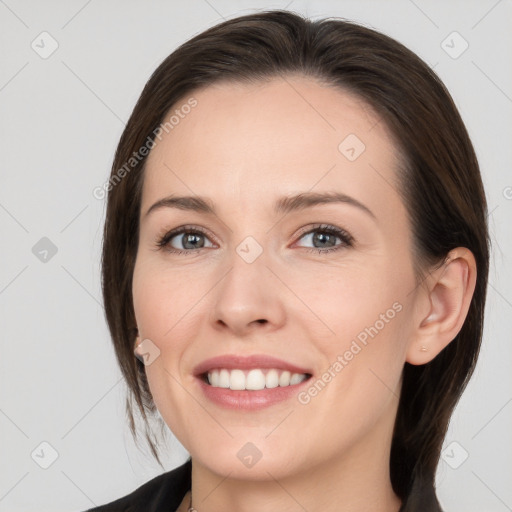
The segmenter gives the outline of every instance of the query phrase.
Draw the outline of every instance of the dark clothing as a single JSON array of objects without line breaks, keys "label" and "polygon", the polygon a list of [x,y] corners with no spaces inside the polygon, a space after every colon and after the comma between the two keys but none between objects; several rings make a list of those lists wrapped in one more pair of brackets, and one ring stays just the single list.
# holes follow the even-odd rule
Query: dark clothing
[{"label": "dark clothing", "polygon": [[189,458],[184,464],[170,471],[158,476],[147,482],[128,495],[104,505],[89,509],[84,512],[175,512],[181,503],[185,495],[191,488],[191,459]]}]

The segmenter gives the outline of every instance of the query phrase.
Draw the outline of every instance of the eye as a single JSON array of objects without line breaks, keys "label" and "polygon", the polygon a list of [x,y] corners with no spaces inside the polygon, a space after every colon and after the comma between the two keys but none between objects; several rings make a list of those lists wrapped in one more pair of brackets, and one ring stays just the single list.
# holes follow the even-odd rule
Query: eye
[{"label": "eye", "polygon": [[[313,244],[317,243],[321,246],[309,249],[308,253],[314,251],[320,254],[339,250],[353,246],[354,240],[350,234],[344,230],[331,225],[321,224],[314,227],[305,233],[301,235],[300,239],[304,238],[308,238]],[[334,242],[337,238],[341,240],[341,243],[337,244]]]},{"label": "eye", "polygon": [[[207,235],[205,231],[199,228],[193,228],[189,226],[184,226],[168,232],[158,238],[157,245],[158,248],[164,248],[169,252],[179,254],[190,254],[205,247],[203,239],[207,237]],[[178,242],[184,249],[177,248],[171,243],[174,238],[176,238]]]},{"label": "eye", "polygon": [[[213,245],[205,245],[204,239],[209,240],[207,233],[201,228],[189,226],[182,226],[164,234],[158,237],[156,244],[158,249],[165,248],[166,251],[177,254],[195,254],[202,249]],[[319,224],[310,229],[306,232],[302,231],[300,239],[307,238],[314,244],[320,244],[320,247],[315,247],[308,250],[308,252],[315,251],[320,254],[324,254],[330,252],[353,246],[354,240],[352,236],[344,230],[331,225],[323,224]],[[173,241],[176,237],[177,242],[182,248],[174,246]],[[341,243],[335,244],[336,239],[340,239]]]}]

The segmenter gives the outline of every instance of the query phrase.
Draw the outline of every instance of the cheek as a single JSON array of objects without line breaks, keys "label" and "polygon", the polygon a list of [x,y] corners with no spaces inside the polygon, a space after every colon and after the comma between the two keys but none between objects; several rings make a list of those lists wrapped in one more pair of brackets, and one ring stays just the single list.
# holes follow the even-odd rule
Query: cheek
[{"label": "cheek", "polygon": [[[316,378],[299,398],[304,415],[295,417],[303,422],[300,428],[310,431],[319,431],[319,444],[323,435],[341,450],[346,442],[353,442],[374,426],[384,415],[393,414],[400,392],[400,380],[405,358],[405,338],[403,334],[406,312],[404,300],[406,285],[392,278],[390,272],[385,272],[382,268],[378,271],[365,269],[352,269],[336,279],[328,280],[326,286],[320,287],[316,284],[316,290],[308,305],[323,319],[322,336],[312,326],[311,318],[302,320],[302,328],[307,330],[322,363]],[[320,422],[319,418],[337,417],[336,422]],[[317,292],[322,287],[322,293]]]},{"label": "cheek", "polygon": [[407,293],[408,280],[397,279],[392,267],[374,266],[364,267],[351,266],[350,271],[339,271],[335,278],[324,279],[325,285],[319,287],[319,281],[308,283],[302,289],[303,297],[309,297],[308,306],[322,321],[320,325],[314,316],[302,317],[302,327],[310,336],[321,356],[322,367],[320,373],[331,367],[331,372],[336,374],[334,388],[351,388],[354,397],[382,390],[385,394],[389,394],[386,388],[394,390],[398,382],[405,359],[406,339],[404,327],[407,315],[405,298]]},{"label": "cheek", "polygon": [[178,273],[169,269],[142,259],[135,265],[132,289],[133,302],[136,319],[140,334],[151,339],[160,340],[171,336],[171,330],[180,317],[184,317],[186,310],[191,308],[197,293],[187,280],[184,273]]},{"label": "cheek", "polygon": [[182,432],[183,426],[188,424],[187,413],[190,408],[190,396],[183,389],[184,378],[182,364],[187,349],[191,344],[191,340],[198,337],[197,330],[200,325],[200,315],[205,315],[197,303],[204,292],[200,292],[197,286],[190,286],[190,275],[185,272],[177,272],[161,266],[157,262],[142,258],[137,263],[134,270],[132,290],[134,310],[140,335],[145,339],[149,339],[155,345],[159,355],[145,368],[149,386],[155,405],[166,423],[179,438],[186,436],[186,431]]},{"label": "cheek", "polygon": [[191,406],[190,395],[184,392],[182,385],[178,384],[179,378],[176,371],[169,367],[169,366],[162,357],[146,367],[146,372],[149,388],[151,392],[155,406],[165,423],[177,438],[188,446],[190,446],[189,433],[186,426],[190,424]]},{"label": "cheek", "polygon": [[[401,307],[403,294],[400,282],[393,277],[392,271],[382,266],[368,264],[367,266],[355,265],[345,268],[327,268],[318,272],[301,275],[295,282],[294,288],[314,315],[323,322],[327,336],[340,341],[355,337],[377,323],[377,327],[380,331],[391,322],[399,315],[398,311]],[[310,314],[307,319],[311,320],[313,318]],[[364,342],[364,333],[360,338]]]}]

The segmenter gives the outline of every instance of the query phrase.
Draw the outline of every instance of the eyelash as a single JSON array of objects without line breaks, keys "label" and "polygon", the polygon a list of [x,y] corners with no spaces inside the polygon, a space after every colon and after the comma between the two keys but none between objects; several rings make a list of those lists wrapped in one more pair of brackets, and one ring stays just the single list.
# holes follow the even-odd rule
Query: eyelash
[{"label": "eyelash", "polygon": [[[303,248],[310,252],[316,252],[323,255],[330,252],[334,252],[349,247],[353,247],[354,239],[349,233],[344,230],[328,224],[317,224],[307,231],[302,231],[299,236],[298,240],[309,234],[317,232],[325,233],[336,236],[342,240],[342,243],[326,249],[314,248]],[[162,236],[158,237],[157,244],[157,250],[165,249],[167,252],[180,255],[189,254],[195,254],[205,248],[182,250],[168,247],[169,242],[176,236],[184,233],[193,234],[200,234],[209,237],[206,231],[201,228],[189,226],[183,226],[166,233]]]}]

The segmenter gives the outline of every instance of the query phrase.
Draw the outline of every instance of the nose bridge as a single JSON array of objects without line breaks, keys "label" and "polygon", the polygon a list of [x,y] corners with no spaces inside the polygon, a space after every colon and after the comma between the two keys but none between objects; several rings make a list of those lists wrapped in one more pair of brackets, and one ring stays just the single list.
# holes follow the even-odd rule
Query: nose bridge
[{"label": "nose bridge", "polygon": [[241,260],[243,260],[247,265],[251,265],[255,262],[259,260],[260,262],[257,268],[260,268],[262,261],[266,261],[268,259],[266,257],[262,257],[264,253],[268,253],[268,245],[264,250],[263,244],[266,243],[262,240],[262,235],[257,237],[261,240],[261,244],[253,235],[248,235],[236,246],[235,251]]},{"label": "nose bridge", "polygon": [[278,290],[274,289],[275,277],[267,267],[269,263],[268,252],[253,235],[248,235],[234,247],[226,265],[229,266],[217,288],[213,313],[213,320],[216,324],[220,321],[232,329],[240,333],[252,323],[265,320],[269,323],[279,323],[278,319],[281,309],[279,305]]},{"label": "nose bridge", "polygon": [[273,261],[273,253],[280,243],[276,239],[278,232],[272,219],[264,217],[265,213],[262,209],[263,205],[259,205],[247,202],[239,203],[240,209],[236,215],[232,213],[232,218],[238,220],[231,223],[230,244],[233,252],[228,259],[228,263],[231,269],[226,277],[235,283],[247,280],[256,287],[267,286],[270,280],[273,284],[276,278],[268,267],[274,266],[277,261]]},{"label": "nose bridge", "polygon": [[[246,266],[251,266],[258,262],[257,268],[263,271],[264,267],[261,261],[266,261],[268,252],[270,248],[273,232],[268,228],[272,225],[266,217],[265,205],[251,200],[251,194],[246,190],[251,188],[246,183],[243,189],[244,193],[239,189],[236,200],[233,196],[229,202],[230,206],[229,210],[224,211],[225,216],[225,223],[230,232],[229,235],[229,248],[235,252],[229,260],[231,264],[244,262]],[[244,265],[239,264],[240,268],[244,268]]]},{"label": "nose bridge", "polygon": [[[234,286],[236,294],[245,295],[247,292],[250,295],[258,292],[258,287],[267,279],[269,272],[267,267],[268,261],[268,248],[263,247],[253,235],[243,237],[242,241],[233,247],[231,255],[228,259],[230,269],[225,277],[224,292],[228,292],[227,288]],[[250,285],[253,289],[239,289]]]}]

